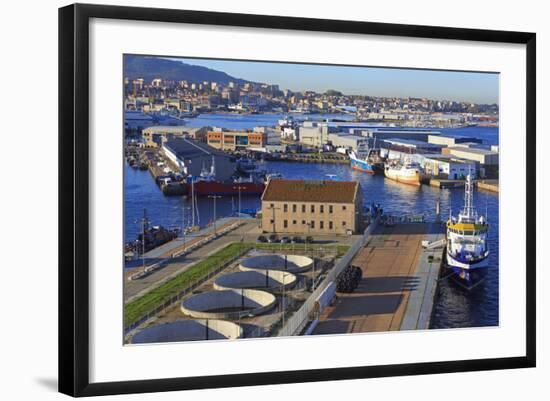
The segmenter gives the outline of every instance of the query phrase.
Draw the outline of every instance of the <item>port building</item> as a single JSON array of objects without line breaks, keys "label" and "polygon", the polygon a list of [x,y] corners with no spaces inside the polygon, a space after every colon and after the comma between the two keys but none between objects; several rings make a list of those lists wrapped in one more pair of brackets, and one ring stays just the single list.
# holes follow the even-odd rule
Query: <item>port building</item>
[{"label": "port building", "polygon": [[421,163],[425,173],[434,178],[455,180],[464,179],[470,173],[476,177],[477,175],[479,165],[475,161],[460,159],[450,155],[424,155]]},{"label": "port building", "polygon": [[380,142],[380,146],[387,149],[407,153],[415,152],[416,153],[424,153],[428,152],[435,153],[441,153],[443,146],[430,143],[418,140],[408,139],[394,138],[385,139]]},{"label": "port building", "polygon": [[450,147],[455,146],[459,144],[472,143],[480,144],[483,142],[479,139],[474,137],[457,137],[446,135],[428,135],[428,142],[432,144],[441,145]]},{"label": "port building", "polygon": [[480,148],[470,148],[455,146],[457,147],[450,147],[443,150],[443,152],[461,158],[468,160],[472,160],[477,162],[483,165],[499,165],[499,154],[491,150],[484,149]]},{"label": "port building", "polygon": [[409,129],[387,128],[369,128],[367,129],[361,130],[361,135],[371,138],[382,139],[404,139],[420,141],[424,142],[428,142],[428,138],[431,136],[438,136],[442,134],[438,131],[423,129]]},{"label": "port building", "polygon": [[217,130],[215,131],[209,131],[207,135],[207,141],[208,145],[216,149],[227,151],[232,151],[243,150],[251,148],[262,148],[266,146],[268,138],[268,132],[240,131],[225,131]]},{"label": "port building", "polygon": [[336,148],[345,148],[349,150],[357,151],[358,147],[362,144],[368,144],[369,139],[362,136],[344,133],[328,133],[328,142],[332,144]]},{"label": "port building", "polygon": [[326,123],[315,122],[311,121],[305,121],[302,125],[297,128],[298,132],[298,136],[299,140],[302,144],[314,147],[321,147],[329,142],[329,133],[333,133],[338,132],[339,129],[330,125]]},{"label": "port building", "polygon": [[236,166],[235,159],[231,156],[225,153],[200,142],[185,138],[171,140],[163,143],[162,150],[165,156],[180,169],[181,173],[186,175],[199,176],[202,171],[215,172],[215,180],[222,181],[229,180],[234,173]]},{"label": "port building", "polygon": [[497,178],[499,170],[499,153],[493,151],[488,149],[478,148],[469,148],[456,146],[454,147],[450,147],[443,149],[442,153],[451,155],[458,158],[474,161],[480,164],[479,176],[483,178]]},{"label": "port building", "polygon": [[149,148],[154,148],[161,147],[164,142],[186,135],[188,128],[181,126],[151,126],[142,130],[142,140],[145,146]]},{"label": "port building", "polygon": [[264,232],[287,234],[318,235],[355,234],[362,229],[362,195],[359,183],[354,181],[317,181],[273,179],[268,182],[261,199],[262,209],[262,216],[261,225]]}]

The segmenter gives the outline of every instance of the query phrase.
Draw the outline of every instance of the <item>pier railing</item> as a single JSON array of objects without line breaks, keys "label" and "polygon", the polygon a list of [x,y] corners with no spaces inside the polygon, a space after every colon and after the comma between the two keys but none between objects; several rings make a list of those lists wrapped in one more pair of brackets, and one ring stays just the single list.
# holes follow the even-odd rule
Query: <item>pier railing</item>
[{"label": "pier railing", "polygon": [[364,247],[373,231],[379,222],[379,218],[376,218],[368,227],[361,238],[357,240],[354,244],[329,272],[322,282],[320,282],[318,286],[297,311],[292,314],[288,319],[285,325],[276,334],[276,336],[290,336],[297,335],[305,326],[312,316],[316,306],[316,302],[331,282],[334,282],[343,270],[350,264],[357,253]]}]

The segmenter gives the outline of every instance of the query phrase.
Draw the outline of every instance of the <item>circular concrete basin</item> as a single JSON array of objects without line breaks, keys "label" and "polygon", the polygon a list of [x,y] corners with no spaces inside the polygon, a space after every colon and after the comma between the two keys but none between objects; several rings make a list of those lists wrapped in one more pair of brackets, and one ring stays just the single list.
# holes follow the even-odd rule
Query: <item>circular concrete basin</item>
[{"label": "circular concrete basin", "polygon": [[294,274],[276,270],[269,270],[261,271],[252,270],[248,271],[244,271],[236,272],[224,275],[215,280],[213,287],[217,290],[236,289],[263,289],[268,291],[277,292],[291,288],[295,285],[297,279]]},{"label": "circular concrete basin", "polygon": [[239,268],[243,271],[255,270],[259,271],[272,270],[286,271],[292,273],[298,273],[306,271],[312,268],[313,264],[313,259],[305,256],[299,255],[270,254],[268,255],[259,255],[244,259],[240,263]]},{"label": "circular concrete basin", "polygon": [[232,290],[210,291],[194,295],[182,302],[181,309],[184,314],[197,318],[212,319],[238,319],[242,317],[259,315],[271,309],[276,303],[276,299],[274,295],[264,291],[249,289],[230,289]]},{"label": "circular concrete basin", "polygon": [[210,340],[233,339],[242,337],[242,328],[237,324],[232,322],[214,319],[210,320],[204,319],[197,319],[195,320],[180,320],[175,322],[156,325],[144,329],[136,333],[131,339],[131,343],[136,344],[155,343],[174,342],[193,341]]}]

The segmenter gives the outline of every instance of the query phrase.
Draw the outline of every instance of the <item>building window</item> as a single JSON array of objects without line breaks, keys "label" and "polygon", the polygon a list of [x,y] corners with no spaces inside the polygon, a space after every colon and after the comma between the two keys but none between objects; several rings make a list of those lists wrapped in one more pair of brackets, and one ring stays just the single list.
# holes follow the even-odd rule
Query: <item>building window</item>
[{"label": "building window", "polygon": [[331,221],[329,221],[329,229],[332,230],[333,228],[333,222]]},{"label": "building window", "polygon": [[295,220],[293,220],[292,224],[295,225],[297,224],[297,221]]},{"label": "building window", "polygon": [[342,226],[346,226],[346,222],[344,220],[342,223]]},{"label": "building window", "polygon": [[324,213],[324,205],[320,205],[320,213]]},{"label": "building window", "polygon": [[301,224],[304,225],[306,224],[306,221],[304,220],[303,219]]},{"label": "building window", "polygon": [[315,227],[315,221],[312,220],[310,223],[311,230],[312,229],[316,228]]},{"label": "building window", "polygon": [[274,208],[274,204],[272,202],[270,205],[270,208]]},{"label": "building window", "polygon": [[345,206],[346,205],[342,206],[342,210],[344,211],[348,208]]},{"label": "building window", "polygon": [[270,221],[270,224],[274,224],[274,220],[272,218]]},{"label": "building window", "polygon": [[333,205],[329,205],[329,213],[333,213]]},{"label": "building window", "polygon": [[322,221],[320,221],[320,227],[318,228],[323,229],[324,227],[324,222]]},{"label": "building window", "polygon": [[285,229],[288,228],[288,221],[286,220],[284,220],[283,225]]},{"label": "building window", "polygon": [[285,213],[288,212],[288,204],[284,204],[283,209],[283,210]]},{"label": "building window", "polygon": [[295,204],[293,204],[292,207],[292,212],[295,213],[296,213],[297,209],[297,205]]},{"label": "building window", "polygon": [[315,205],[311,205],[310,209],[311,211],[311,213],[315,213]]},{"label": "building window", "polygon": [[306,206],[304,203],[302,206],[302,213],[305,213],[306,211]]}]

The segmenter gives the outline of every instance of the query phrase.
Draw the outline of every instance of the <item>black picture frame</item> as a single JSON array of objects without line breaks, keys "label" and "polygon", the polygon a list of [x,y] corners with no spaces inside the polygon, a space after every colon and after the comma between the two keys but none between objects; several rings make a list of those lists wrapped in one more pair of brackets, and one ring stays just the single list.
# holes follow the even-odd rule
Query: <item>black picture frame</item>
[{"label": "black picture frame", "polygon": [[[454,28],[257,15],[97,5],[75,4],[59,9],[59,391],[72,396],[87,396],[227,387],[412,375],[534,367],[536,362],[536,309],[535,301],[536,259],[536,198],[535,160],[536,110],[536,33]],[[150,21],[228,26],[378,35],[524,44],[526,48],[526,101],[527,163],[525,172],[527,189],[526,232],[527,275],[526,280],[526,355],[519,357],[420,363],[259,373],[95,383],[89,382],[89,288],[89,184],[88,180],[89,166],[88,142],[89,138],[89,82],[88,77],[89,47],[89,22],[91,18]]]}]

